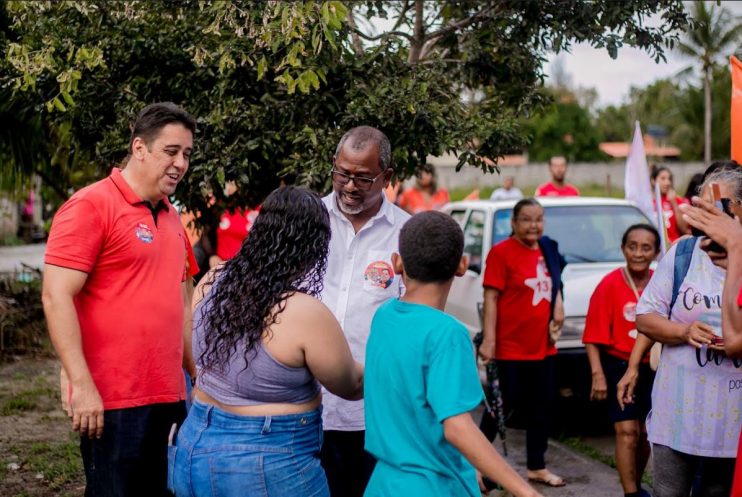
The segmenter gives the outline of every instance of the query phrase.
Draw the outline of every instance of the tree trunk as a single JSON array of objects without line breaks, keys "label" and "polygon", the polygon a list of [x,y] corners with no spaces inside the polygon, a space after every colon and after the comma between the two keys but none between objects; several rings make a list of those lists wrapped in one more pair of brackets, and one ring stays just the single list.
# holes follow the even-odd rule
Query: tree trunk
[{"label": "tree trunk", "polygon": [[415,20],[413,34],[413,39],[411,43],[408,61],[411,64],[419,61],[424,42],[425,33],[423,24],[424,6],[423,0],[415,0]]},{"label": "tree trunk", "polygon": [[711,148],[712,144],[711,131],[712,105],[711,94],[711,66],[705,68],[704,73],[704,163],[707,167],[711,162]]}]

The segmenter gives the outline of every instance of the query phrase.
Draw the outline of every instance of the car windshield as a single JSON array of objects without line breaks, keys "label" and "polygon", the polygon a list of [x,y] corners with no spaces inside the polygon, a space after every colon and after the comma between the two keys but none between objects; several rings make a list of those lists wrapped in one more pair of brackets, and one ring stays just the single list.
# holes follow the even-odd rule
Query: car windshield
[{"label": "car windshield", "polygon": [[[560,251],[568,263],[591,262],[620,262],[624,260],[620,247],[623,233],[630,226],[637,223],[648,223],[647,219],[637,207],[616,205],[583,205],[579,206],[559,206],[545,207],[545,234],[558,242]],[[511,235],[511,209],[497,210],[495,216],[493,244],[500,242]]]}]

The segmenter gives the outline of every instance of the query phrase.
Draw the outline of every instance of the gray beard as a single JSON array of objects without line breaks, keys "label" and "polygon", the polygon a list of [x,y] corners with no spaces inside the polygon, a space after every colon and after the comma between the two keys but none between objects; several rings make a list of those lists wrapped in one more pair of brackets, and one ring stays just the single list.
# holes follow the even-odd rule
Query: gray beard
[{"label": "gray beard", "polygon": [[362,212],[364,208],[362,204],[356,207],[348,207],[341,201],[339,197],[336,197],[336,203],[338,207],[344,214],[349,215],[356,215]]}]

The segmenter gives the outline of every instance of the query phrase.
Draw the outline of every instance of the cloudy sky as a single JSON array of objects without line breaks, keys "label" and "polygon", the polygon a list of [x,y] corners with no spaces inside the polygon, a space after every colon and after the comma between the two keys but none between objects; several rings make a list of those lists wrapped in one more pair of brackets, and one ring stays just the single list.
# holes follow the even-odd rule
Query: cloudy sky
[{"label": "cloudy sky", "polygon": [[[563,53],[557,56],[552,54],[549,58],[550,64],[545,68],[548,75],[554,70],[554,59],[559,58],[564,71],[570,76],[574,85],[597,89],[599,96],[598,107],[613,104],[620,104],[627,95],[631,86],[643,86],[657,79],[672,77],[690,64],[690,60],[674,53],[668,53],[667,62],[657,64],[643,51],[631,48],[623,48],[619,50],[618,58],[614,60],[609,57],[605,49],[594,49],[587,45],[581,44],[572,47],[571,53]],[[742,2],[732,1],[722,1],[722,5],[737,15],[742,16]]]}]

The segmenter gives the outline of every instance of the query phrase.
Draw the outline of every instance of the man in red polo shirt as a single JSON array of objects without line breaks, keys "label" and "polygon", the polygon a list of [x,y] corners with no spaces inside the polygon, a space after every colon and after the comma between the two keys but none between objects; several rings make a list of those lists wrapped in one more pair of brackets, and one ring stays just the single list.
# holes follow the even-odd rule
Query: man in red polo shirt
[{"label": "man in red polo shirt", "polygon": [[549,163],[549,170],[552,180],[539,186],[536,190],[534,195],[535,197],[548,196],[579,196],[580,192],[575,186],[565,182],[567,167],[567,161],[565,157],[561,156],[555,156],[550,158]]},{"label": "man in red polo shirt", "polygon": [[69,406],[74,430],[80,432],[82,456],[86,475],[86,496],[166,496],[167,440],[172,423],[180,423],[185,415],[185,383],[182,370],[183,352],[186,259],[187,241],[177,213],[168,200],[187,171],[195,129],[195,119],[173,103],[158,103],[145,107],[134,122],[125,169],[113,169],[111,176],[77,192],[60,208],[53,221],[45,257],[43,299],[50,335],[69,381]]}]

